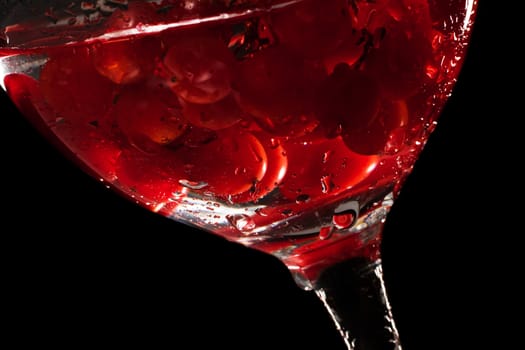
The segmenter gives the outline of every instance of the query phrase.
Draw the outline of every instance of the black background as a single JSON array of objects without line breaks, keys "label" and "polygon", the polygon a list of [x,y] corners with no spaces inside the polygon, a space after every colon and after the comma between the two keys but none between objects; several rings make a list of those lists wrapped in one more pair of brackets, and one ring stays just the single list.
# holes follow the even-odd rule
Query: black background
[{"label": "black background", "polygon": [[[141,344],[153,348],[160,344],[177,348],[344,349],[343,345],[328,316],[315,296],[296,287],[285,267],[274,258],[193,229],[148,212],[111,192],[67,161],[26,122],[2,93],[1,97],[2,139],[2,259],[3,318],[8,324],[7,332],[20,342],[76,346],[86,344],[127,346]],[[507,128],[513,125],[503,100],[505,86],[497,83],[501,73],[494,63],[501,50],[497,49],[493,34],[495,2],[482,2],[464,68],[451,98],[413,173],[409,178],[387,221],[383,247],[385,278],[405,349],[467,349],[475,342],[503,341],[484,329],[496,319],[488,315],[499,308],[487,291],[499,283],[496,253],[506,250],[510,243],[492,237],[506,231],[502,193],[512,191],[513,179],[505,176],[510,164],[505,160],[510,147]]]}]

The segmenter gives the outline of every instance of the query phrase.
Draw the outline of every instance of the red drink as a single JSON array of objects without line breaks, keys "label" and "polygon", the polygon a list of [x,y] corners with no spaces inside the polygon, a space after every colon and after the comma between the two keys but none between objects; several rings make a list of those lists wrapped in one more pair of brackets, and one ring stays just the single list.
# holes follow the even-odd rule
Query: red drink
[{"label": "red drink", "polygon": [[[311,279],[321,267],[352,256],[377,254],[378,234],[392,200],[416,160],[455,81],[467,34],[443,15],[454,2],[439,6],[427,0],[325,1],[306,0],[297,2],[272,1],[228,1],[198,2],[189,7],[170,1],[118,3],[105,9],[81,4],[62,12],[48,9],[26,26],[7,26],[1,64],[4,87],[23,113],[60,145],[72,158],[105,183],[149,209],[278,256]],[[63,26],[70,26],[69,35],[52,36]],[[258,3],[257,11],[246,10]],[[81,41],[90,32],[91,39]]]}]

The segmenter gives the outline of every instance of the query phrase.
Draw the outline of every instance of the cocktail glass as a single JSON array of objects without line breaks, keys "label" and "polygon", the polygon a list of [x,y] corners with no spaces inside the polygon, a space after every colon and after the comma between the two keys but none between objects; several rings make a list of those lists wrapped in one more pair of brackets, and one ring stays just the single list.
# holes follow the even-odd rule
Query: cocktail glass
[{"label": "cocktail glass", "polygon": [[421,0],[185,1],[108,1],[75,1],[5,2],[0,5],[1,26],[0,67],[3,87],[23,114],[76,164],[118,193],[159,214],[276,256],[288,267],[300,288],[315,291],[330,313],[349,349],[401,349],[384,286],[380,255],[381,232],[389,210],[435,125],[438,115],[451,92],[465,54],[477,1],[459,0],[443,2]]}]

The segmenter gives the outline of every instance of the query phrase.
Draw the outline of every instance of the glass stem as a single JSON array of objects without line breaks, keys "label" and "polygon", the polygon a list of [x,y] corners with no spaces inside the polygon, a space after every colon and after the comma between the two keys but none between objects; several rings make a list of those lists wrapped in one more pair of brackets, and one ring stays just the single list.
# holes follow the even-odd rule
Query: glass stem
[{"label": "glass stem", "polygon": [[316,293],[331,315],[349,350],[402,350],[401,346],[384,285],[381,260],[372,261],[362,258],[348,260],[328,268],[321,274],[314,288]]}]

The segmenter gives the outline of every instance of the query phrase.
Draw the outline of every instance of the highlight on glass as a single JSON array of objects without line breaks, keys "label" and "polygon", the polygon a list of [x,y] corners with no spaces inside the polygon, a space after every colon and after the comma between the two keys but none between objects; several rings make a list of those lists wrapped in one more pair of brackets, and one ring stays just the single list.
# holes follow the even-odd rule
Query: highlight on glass
[{"label": "highlight on glass", "polygon": [[299,288],[315,291],[328,310],[349,350],[402,349],[382,279],[380,251],[382,229],[388,213],[433,129],[456,81],[466,52],[477,4],[475,0],[224,0],[80,1],[1,1],[0,6],[0,84],[26,118],[73,162],[114,191],[148,210],[278,257],[289,269]]}]

